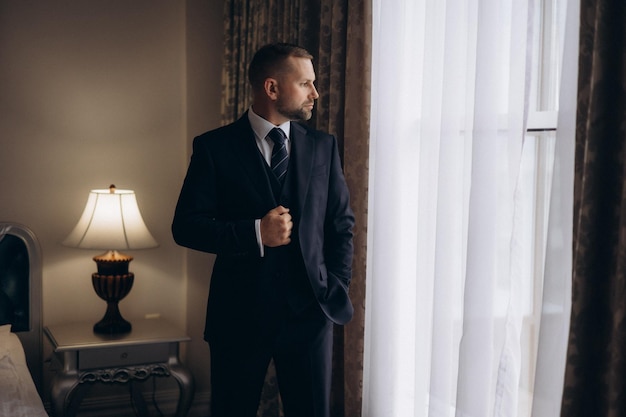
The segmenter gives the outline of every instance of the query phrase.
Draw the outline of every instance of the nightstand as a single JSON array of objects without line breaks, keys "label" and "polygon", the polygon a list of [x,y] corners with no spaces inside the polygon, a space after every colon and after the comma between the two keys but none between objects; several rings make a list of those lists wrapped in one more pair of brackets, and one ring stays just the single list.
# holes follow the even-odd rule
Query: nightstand
[{"label": "nightstand", "polygon": [[[53,360],[57,362],[58,368],[52,382],[51,401],[56,417],[74,416],[88,388],[97,383],[130,383],[157,376],[171,376],[175,378],[181,390],[175,417],[184,417],[189,410],[194,392],[194,382],[190,371],[181,364],[179,358],[179,343],[191,340],[186,334],[175,326],[161,319],[133,320],[131,333],[111,335],[93,333],[93,323],[72,323],[44,327],[44,331],[54,350]],[[147,410],[141,393],[132,388],[137,384],[131,384],[131,392],[140,412],[147,415]]]}]

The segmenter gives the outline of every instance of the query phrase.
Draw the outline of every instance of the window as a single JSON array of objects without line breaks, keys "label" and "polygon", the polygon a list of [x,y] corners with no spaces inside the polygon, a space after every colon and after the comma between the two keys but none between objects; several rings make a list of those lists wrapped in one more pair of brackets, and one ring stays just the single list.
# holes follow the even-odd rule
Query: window
[{"label": "window", "polygon": [[524,281],[529,285],[523,288],[526,312],[523,325],[522,342],[522,376],[520,385],[524,395],[520,402],[519,416],[529,416],[534,382],[542,298],[549,209],[556,137],[564,23],[564,0],[542,0],[537,2],[534,13],[533,60],[529,101],[529,115],[521,166],[520,185],[520,194],[524,200],[523,223],[526,228],[521,235],[525,242],[520,247],[523,252],[523,266]]}]

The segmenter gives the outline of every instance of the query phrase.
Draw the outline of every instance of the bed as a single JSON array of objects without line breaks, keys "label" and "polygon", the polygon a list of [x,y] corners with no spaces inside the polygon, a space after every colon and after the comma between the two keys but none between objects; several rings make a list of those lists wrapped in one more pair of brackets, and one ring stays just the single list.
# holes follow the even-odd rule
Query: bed
[{"label": "bed", "polygon": [[41,251],[35,235],[26,227],[16,223],[0,222],[0,417],[48,417],[40,396],[42,380],[42,368],[41,277]]}]

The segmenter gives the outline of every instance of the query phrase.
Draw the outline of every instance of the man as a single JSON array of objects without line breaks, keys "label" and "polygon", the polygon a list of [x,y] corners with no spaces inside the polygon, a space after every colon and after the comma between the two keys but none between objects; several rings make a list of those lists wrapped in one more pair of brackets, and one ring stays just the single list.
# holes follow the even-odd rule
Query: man
[{"label": "man", "polygon": [[217,255],[212,273],[206,320],[205,334],[211,353],[212,417],[255,417],[269,360],[274,359],[285,417],[329,417],[333,323],[343,325],[351,319],[353,311],[348,295],[353,251],[352,232],[354,217],[349,205],[348,191],[342,171],[335,137],[295,122],[310,119],[315,101],[319,96],[314,84],[315,78],[311,55],[305,49],[289,44],[270,44],[257,51],[249,67],[249,79],[253,92],[253,104],[243,117],[231,124],[206,133],[194,139],[193,154],[180,195],[172,226],[173,236],[178,244]]}]

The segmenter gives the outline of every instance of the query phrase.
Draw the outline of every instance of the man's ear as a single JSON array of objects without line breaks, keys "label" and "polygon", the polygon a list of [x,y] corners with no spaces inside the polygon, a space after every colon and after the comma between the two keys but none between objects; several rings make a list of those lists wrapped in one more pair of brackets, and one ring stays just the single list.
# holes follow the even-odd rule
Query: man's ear
[{"label": "man's ear", "polygon": [[277,100],[278,92],[278,83],[276,79],[272,78],[267,78],[264,83],[264,90],[266,95],[272,100]]}]

